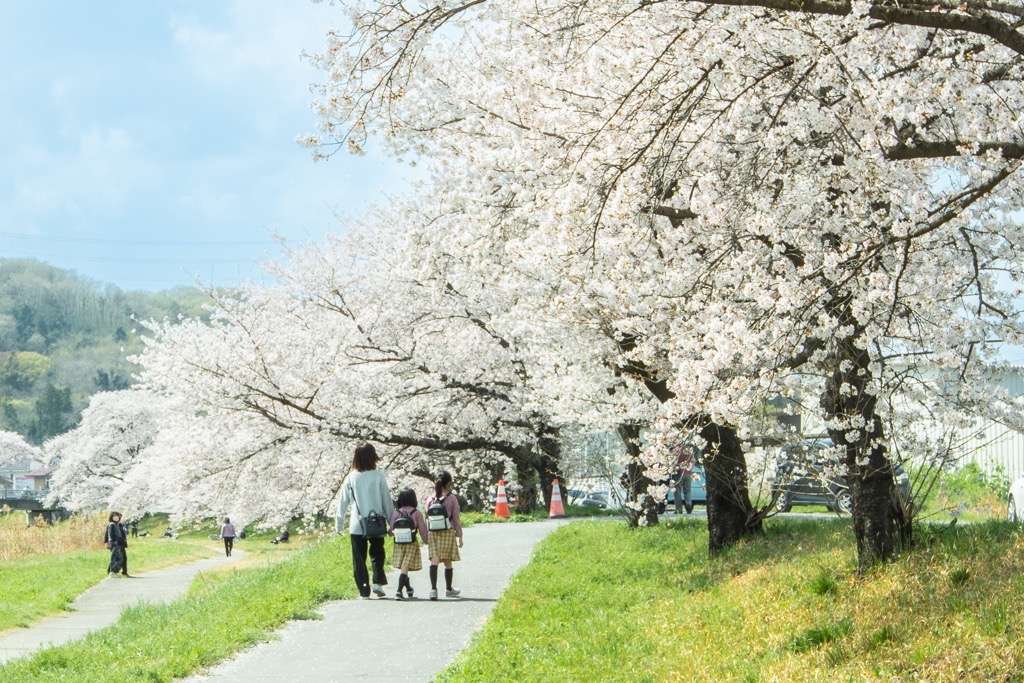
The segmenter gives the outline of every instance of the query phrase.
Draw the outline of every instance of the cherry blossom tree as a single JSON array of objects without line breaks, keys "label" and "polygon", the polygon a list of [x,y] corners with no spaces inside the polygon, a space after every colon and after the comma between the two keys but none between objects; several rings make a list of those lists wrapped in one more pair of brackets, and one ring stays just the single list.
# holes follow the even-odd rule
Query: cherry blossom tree
[{"label": "cherry blossom tree", "polygon": [[[349,5],[353,33],[334,36],[315,61],[329,77],[320,90],[321,129],[305,141],[323,155],[340,146],[358,152],[372,135],[399,157],[414,157],[432,169],[434,215],[463,219],[422,221],[421,243],[439,255],[461,248],[458,279],[484,281],[499,262],[521,318],[567,330],[605,329],[612,341],[627,341],[626,363],[645,372],[644,385],[667,389],[657,420],[667,431],[699,420],[741,434],[758,425],[757,409],[768,396],[820,397],[817,407],[849,470],[860,566],[891,558],[910,537],[909,512],[895,494],[885,422],[897,419],[912,368],[933,367],[952,374],[963,391],[931,392],[926,401],[970,411],[985,408],[975,400],[998,342],[1019,342],[1020,225],[1007,213],[1020,203],[1021,13],[1007,4],[893,6],[887,3],[689,2],[621,3],[547,2],[375,3]],[[591,362],[608,351],[596,345]]]},{"label": "cherry blossom tree", "polygon": [[[42,451],[55,468],[51,482],[51,501],[73,511],[92,511],[105,508],[118,502],[112,494],[126,479],[130,470],[146,457],[145,452],[154,442],[159,431],[159,418],[162,405],[157,397],[134,389],[114,392],[104,392],[94,395],[83,412],[79,426],[44,443]],[[143,510],[128,510],[129,515]]]},{"label": "cherry blossom tree", "polygon": [[0,467],[4,467],[18,462],[29,461],[37,461],[41,460],[41,454],[38,448],[26,442],[22,436],[14,432],[0,431]]},{"label": "cherry blossom tree", "polygon": [[[243,470],[255,472],[247,489],[265,491],[315,510],[325,510],[347,469],[353,445],[366,439],[391,447],[386,453],[388,470],[395,476],[433,476],[439,462],[459,464],[464,474],[491,470],[506,461],[515,471],[504,475],[516,484],[521,509],[535,505],[535,484],[542,483],[548,496],[559,466],[558,425],[534,397],[533,361],[504,305],[479,284],[468,290],[446,278],[437,264],[426,274],[399,232],[390,236],[384,215],[350,227],[350,235],[288,252],[287,264],[271,267],[279,287],[252,287],[218,300],[209,324],[194,319],[150,325],[153,335],[139,359],[144,387],[171,395],[202,413],[202,420],[239,435],[238,444],[210,455],[210,461],[179,477],[206,498],[222,503],[231,485]],[[282,503],[272,506],[276,514],[296,511]],[[293,470],[286,475],[268,475],[281,467]],[[250,519],[266,517],[249,510]]]}]

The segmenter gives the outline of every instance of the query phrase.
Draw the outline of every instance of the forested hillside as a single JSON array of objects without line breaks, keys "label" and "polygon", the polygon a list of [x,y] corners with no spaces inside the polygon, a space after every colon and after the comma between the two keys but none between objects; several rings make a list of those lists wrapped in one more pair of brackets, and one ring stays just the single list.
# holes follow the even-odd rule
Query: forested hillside
[{"label": "forested hillside", "polygon": [[81,411],[91,395],[99,391],[127,388],[132,382],[132,370],[125,358],[143,348],[135,320],[172,318],[200,315],[207,296],[198,290],[184,287],[162,292],[125,292],[116,287],[99,283],[35,260],[0,258],[0,430],[16,431],[37,444],[76,425]]}]

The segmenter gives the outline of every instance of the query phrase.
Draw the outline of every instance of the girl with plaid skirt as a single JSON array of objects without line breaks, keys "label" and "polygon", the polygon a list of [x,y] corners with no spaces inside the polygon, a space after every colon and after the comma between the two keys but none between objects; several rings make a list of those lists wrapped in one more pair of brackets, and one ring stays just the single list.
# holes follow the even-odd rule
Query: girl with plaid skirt
[{"label": "girl with plaid skirt", "polygon": [[[412,489],[406,488],[399,493],[396,508],[392,514],[390,520],[391,533],[395,538],[392,564],[400,573],[396,599],[401,600],[414,597],[414,592],[411,586],[408,573],[412,571],[418,571],[422,569],[422,561],[420,545],[416,534],[426,542],[428,538],[428,530],[423,517],[417,507],[417,499],[415,493]],[[395,522],[404,517],[408,517],[414,526],[412,530],[410,542],[400,542],[401,529],[396,535]],[[407,590],[407,596],[403,595],[403,588]]]},{"label": "girl with plaid skirt", "polygon": [[437,581],[438,566],[442,560],[445,566],[446,597],[451,598],[459,597],[461,591],[453,587],[453,573],[452,562],[461,560],[459,548],[463,547],[463,532],[460,516],[460,507],[456,496],[451,494],[453,487],[452,475],[446,471],[441,471],[435,481],[435,495],[426,500],[427,511],[435,503],[441,503],[445,509],[449,528],[430,531],[428,546],[431,564],[429,572],[431,584],[430,600],[438,600]]}]

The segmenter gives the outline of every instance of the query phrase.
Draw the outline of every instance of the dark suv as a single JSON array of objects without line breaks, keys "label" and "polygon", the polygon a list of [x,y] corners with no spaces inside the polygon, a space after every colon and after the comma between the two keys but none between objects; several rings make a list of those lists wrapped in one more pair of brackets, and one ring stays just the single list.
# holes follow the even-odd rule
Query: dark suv
[{"label": "dark suv", "polygon": [[[852,508],[852,495],[847,485],[845,466],[839,461],[827,459],[821,451],[833,445],[828,438],[804,441],[786,448],[776,468],[776,474],[772,486],[773,494],[777,494],[776,509],[780,512],[789,512],[794,505],[824,505],[831,511],[849,513]],[[894,477],[904,496],[909,495],[909,477],[901,465],[893,464]]]}]

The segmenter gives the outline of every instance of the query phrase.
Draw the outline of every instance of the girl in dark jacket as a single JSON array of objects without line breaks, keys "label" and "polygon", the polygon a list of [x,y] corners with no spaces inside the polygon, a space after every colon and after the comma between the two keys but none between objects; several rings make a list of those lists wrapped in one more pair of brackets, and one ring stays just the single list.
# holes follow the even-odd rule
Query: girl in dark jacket
[{"label": "girl in dark jacket", "polygon": [[120,524],[122,515],[116,511],[111,513],[108,519],[108,525],[106,533],[106,545],[110,550],[111,554],[108,572],[111,577],[119,577],[126,564],[126,556],[125,549],[127,546],[127,539],[124,531]]}]

